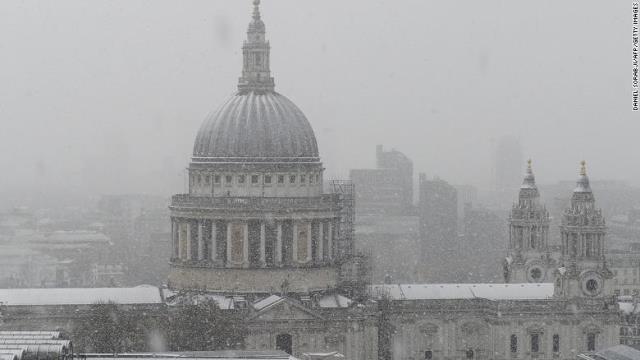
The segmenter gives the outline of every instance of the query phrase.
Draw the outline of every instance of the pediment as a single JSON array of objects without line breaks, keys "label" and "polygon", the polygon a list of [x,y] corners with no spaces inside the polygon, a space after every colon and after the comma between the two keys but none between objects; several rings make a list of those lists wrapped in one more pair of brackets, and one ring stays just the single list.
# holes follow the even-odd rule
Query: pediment
[{"label": "pediment", "polygon": [[252,316],[251,320],[275,321],[308,320],[324,320],[320,315],[309,309],[288,299],[281,299],[281,300],[261,310]]}]

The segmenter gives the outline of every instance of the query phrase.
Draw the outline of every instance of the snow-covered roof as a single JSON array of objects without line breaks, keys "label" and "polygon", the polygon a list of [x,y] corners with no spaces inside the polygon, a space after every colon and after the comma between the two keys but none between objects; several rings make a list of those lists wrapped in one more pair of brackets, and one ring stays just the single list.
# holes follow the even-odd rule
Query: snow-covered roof
[{"label": "snow-covered roof", "polygon": [[350,306],[353,301],[348,298],[337,294],[335,295],[325,295],[320,298],[317,305],[321,308],[346,308]]},{"label": "snow-covered roof", "polygon": [[208,301],[215,301],[219,308],[223,310],[229,310],[234,309],[234,299],[223,294],[211,293],[182,293],[169,289],[164,288],[162,290],[164,297],[169,305],[190,304],[196,304]]},{"label": "snow-covered roof", "polygon": [[631,347],[624,345],[615,345],[615,346],[607,348],[596,353],[597,359],[610,360],[636,360],[640,359],[640,351]]},{"label": "snow-covered roof", "polygon": [[620,311],[627,315],[630,314],[636,314],[640,313],[640,304],[634,304],[633,302],[627,301],[622,301],[618,303]]},{"label": "snow-covered roof", "polygon": [[252,304],[253,308],[259,311],[267,307],[276,303],[281,300],[283,298],[277,295],[271,295],[254,303]]},{"label": "snow-covered roof", "polygon": [[427,299],[431,300],[446,299],[465,299],[482,298],[492,300],[508,300],[549,299],[553,297],[553,293],[554,287],[552,283],[543,283],[501,284],[479,283],[477,284],[386,284],[372,285],[368,288],[371,294],[374,298],[390,297],[393,300],[416,300]]},{"label": "snow-covered roof", "polygon": [[306,360],[324,360],[341,359],[345,359],[344,355],[338,352],[330,352],[328,353],[303,353],[303,359]]},{"label": "snow-covered roof", "polygon": [[100,354],[94,353],[80,354],[84,358],[94,360],[132,359],[144,359],[151,358],[155,360],[179,360],[183,359],[196,360],[214,359],[219,360],[229,359],[240,360],[259,360],[263,359],[282,360],[296,360],[298,359],[282,351],[276,350],[259,350],[255,351],[237,350],[224,350],[220,351],[203,351],[181,352],[153,353],[129,353],[107,354]]},{"label": "snow-covered roof", "polygon": [[92,304],[100,302],[114,302],[120,304],[159,304],[163,302],[159,289],[151,286],[141,286],[130,288],[44,288],[22,289],[0,289],[0,303],[10,306],[13,305],[39,305],[43,306],[50,305],[79,305]]}]

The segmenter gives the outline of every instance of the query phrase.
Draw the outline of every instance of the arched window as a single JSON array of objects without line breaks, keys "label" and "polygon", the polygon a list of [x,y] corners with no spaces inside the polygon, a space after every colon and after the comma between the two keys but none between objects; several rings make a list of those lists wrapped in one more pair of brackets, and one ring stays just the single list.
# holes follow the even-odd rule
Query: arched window
[{"label": "arched window", "polygon": [[516,335],[514,334],[512,334],[510,338],[510,349],[511,353],[517,353],[518,349],[518,339]]},{"label": "arched window", "polygon": [[554,334],[553,336],[552,345],[552,350],[554,353],[558,353],[560,349],[560,337],[558,334]]},{"label": "arched window", "polygon": [[426,350],[428,351],[425,351],[424,355],[424,359],[427,360],[431,360],[433,358],[433,354],[431,350]]},{"label": "arched window", "polygon": [[276,336],[276,348],[277,350],[281,350],[289,354],[292,354],[292,336],[289,334],[280,334]]},{"label": "arched window", "polygon": [[473,359],[475,354],[474,353],[473,349],[468,349],[466,352],[466,358],[469,359]]}]

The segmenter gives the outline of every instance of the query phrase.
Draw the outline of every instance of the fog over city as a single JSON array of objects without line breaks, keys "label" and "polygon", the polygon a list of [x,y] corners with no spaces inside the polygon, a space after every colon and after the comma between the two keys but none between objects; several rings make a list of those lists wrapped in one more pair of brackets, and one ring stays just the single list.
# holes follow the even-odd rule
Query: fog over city
[{"label": "fog over city", "polygon": [[[506,2],[500,1],[315,1],[269,0],[263,12],[272,49],[272,69],[277,91],[288,96],[305,112],[318,137],[320,154],[330,178],[347,178],[349,169],[374,166],[373,150],[376,144],[398,149],[413,159],[416,170],[451,181],[489,188],[492,180],[492,148],[499,136],[519,137],[526,157],[534,159],[541,184],[573,179],[580,160],[586,159],[594,177],[640,182],[640,167],[634,166],[640,125],[630,110],[630,51],[625,2],[600,3],[579,1]],[[2,129],[0,136],[1,196],[16,205],[15,195],[34,191],[89,194],[145,192],[164,196],[184,189],[185,165],[192,151],[193,139],[203,119],[232,92],[240,74],[241,43],[246,31],[247,4],[242,1],[217,0],[167,1],[26,1],[0,2],[0,86]]]},{"label": "fog over city", "polygon": [[637,163],[640,103],[640,1],[352,0],[4,0],[0,2],[0,356],[4,360],[640,360],[640,167]]}]

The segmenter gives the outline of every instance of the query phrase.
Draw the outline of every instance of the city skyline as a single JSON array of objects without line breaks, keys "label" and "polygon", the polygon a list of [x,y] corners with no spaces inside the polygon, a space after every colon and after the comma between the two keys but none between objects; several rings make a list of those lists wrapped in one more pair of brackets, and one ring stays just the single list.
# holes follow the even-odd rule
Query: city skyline
[{"label": "city skyline", "polygon": [[[453,183],[491,187],[491,141],[507,134],[522,139],[525,158],[533,158],[542,184],[571,179],[580,160],[587,160],[594,179],[619,179],[638,184],[640,170],[631,166],[638,123],[630,120],[631,112],[624,100],[627,93],[626,72],[620,53],[628,50],[621,36],[627,25],[614,23],[623,5],[602,9],[580,4],[592,26],[565,32],[565,17],[574,10],[570,4],[553,4],[556,16],[544,17],[545,3],[535,8],[486,2],[482,5],[406,2],[399,6],[377,2],[287,2],[271,2],[264,15],[271,25],[272,47],[276,50],[272,64],[277,90],[293,96],[315,129],[328,178],[347,178],[349,169],[371,167],[375,162],[370,150],[378,143],[400,150],[414,160],[416,171],[438,176]],[[89,193],[121,193],[146,192],[168,195],[184,187],[184,163],[191,152],[191,140],[204,116],[225,97],[239,75],[240,41],[244,33],[244,4],[213,1],[136,3],[98,2],[89,7],[72,0],[53,4],[2,2],[3,33],[31,40],[20,44],[8,38],[5,44],[8,53],[22,55],[0,59],[0,68],[8,72],[1,91],[8,96],[0,115],[13,120],[0,137],[0,165],[14,172],[0,181],[4,189],[61,189]],[[596,41],[602,52],[579,52]],[[533,27],[520,30],[518,38],[508,34],[519,28],[521,21]],[[518,13],[521,19],[494,15],[498,13]],[[463,39],[460,47],[451,46],[450,37]],[[398,72],[398,68],[421,68],[419,72]],[[453,26],[445,22],[453,16],[462,16]],[[311,66],[310,57],[324,60]],[[542,92],[552,83],[557,90]],[[548,55],[534,61],[535,53]],[[573,61],[578,52],[582,63]],[[388,46],[396,51],[381,51]]]}]

